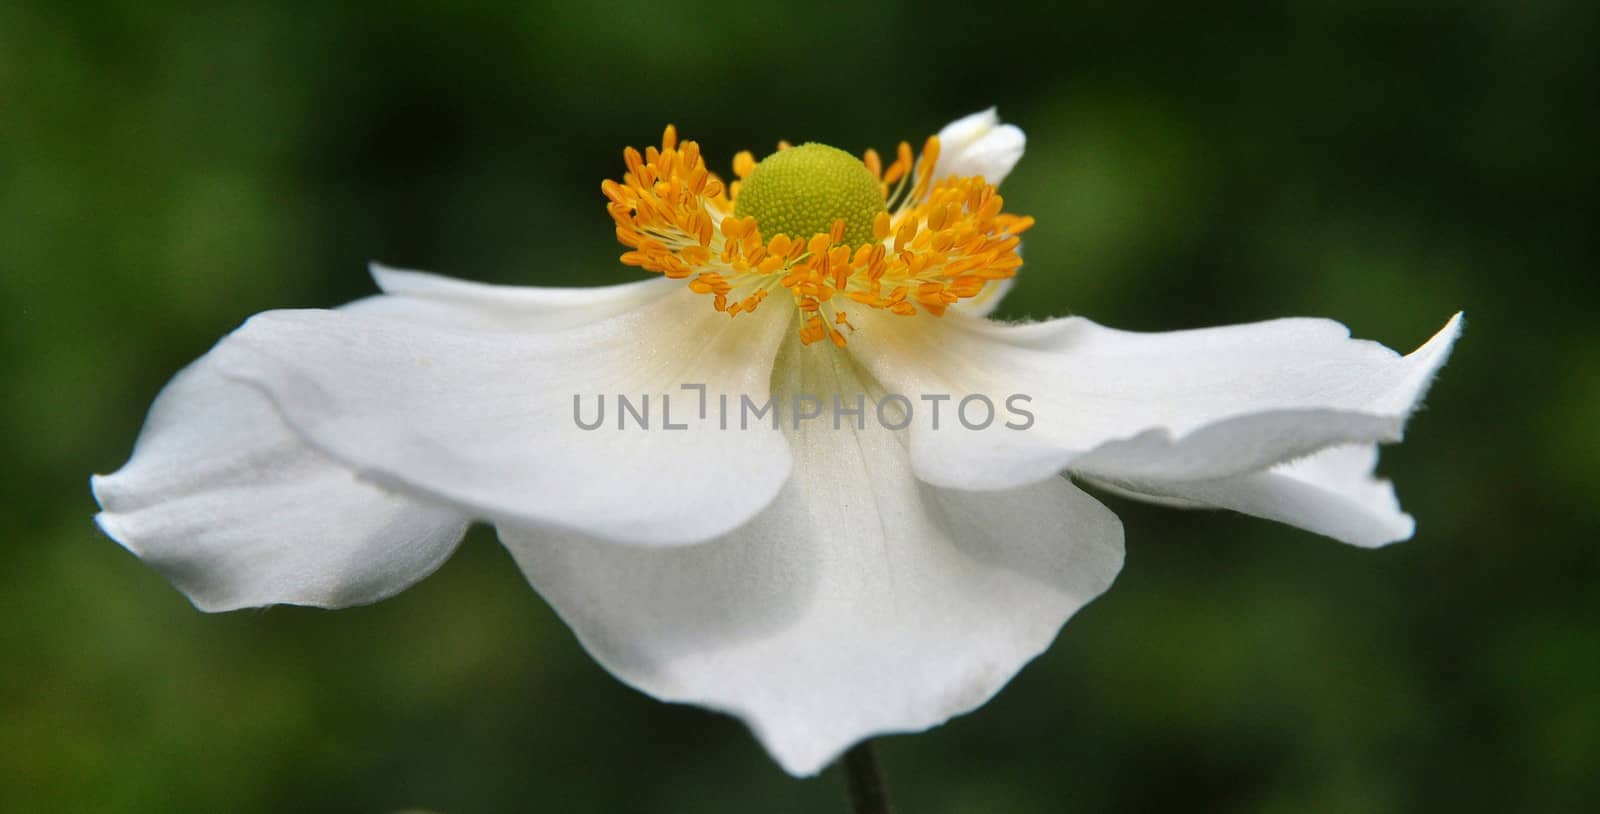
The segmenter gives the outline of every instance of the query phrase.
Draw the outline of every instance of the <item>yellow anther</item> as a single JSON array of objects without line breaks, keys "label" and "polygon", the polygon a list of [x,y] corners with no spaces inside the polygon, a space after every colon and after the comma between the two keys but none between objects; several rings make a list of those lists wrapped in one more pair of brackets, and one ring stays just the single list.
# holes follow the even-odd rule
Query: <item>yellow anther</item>
[{"label": "yellow anther", "polygon": [[896,252],[900,252],[912,243],[918,232],[918,224],[913,220],[907,219],[907,222],[902,225],[897,232],[894,247]]},{"label": "yellow anther", "polygon": [[735,155],[733,162],[733,172],[741,179],[748,177],[755,168],[756,164],[753,154],[749,151],[741,151]]},{"label": "yellow anther", "polygon": [[873,175],[876,178],[881,179],[883,170],[881,157],[875,149],[868,148],[863,155],[863,163]]},{"label": "yellow anther", "polygon": [[819,233],[814,235],[807,243],[807,249],[809,254],[819,258],[823,256],[826,251],[832,244],[832,240],[828,235]]}]

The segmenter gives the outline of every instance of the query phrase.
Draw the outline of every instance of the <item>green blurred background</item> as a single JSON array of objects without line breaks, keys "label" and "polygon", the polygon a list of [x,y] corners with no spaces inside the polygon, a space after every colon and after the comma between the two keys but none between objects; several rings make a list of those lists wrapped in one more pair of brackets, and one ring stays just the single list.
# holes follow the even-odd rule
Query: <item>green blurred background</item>
[{"label": "green blurred background", "polygon": [[1407,351],[1464,308],[1468,330],[1404,445],[1387,449],[1382,465],[1420,525],[1416,540],[1374,554],[1241,516],[1155,510],[1108,498],[1127,524],[1128,562],[1119,582],[989,706],[927,734],[880,741],[904,812],[1586,812],[1600,796],[1600,532],[1594,489],[1600,438],[1600,353],[1593,221],[1579,213],[1596,191],[1600,28],[1592,2],[1313,2],[1272,10],[1231,3],[1194,12],[1099,2],[1045,11],[1004,3],[422,4],[292,4],[44,3],[0,3],[0,242],[4,559],[0,574],[0,811],[355,811],[841,812],[839,778],[788,779],[733,720],[648,700],[601,672],[481,529],[438,574],[392,601],[340,613],[289,608],[207,617],[94,528],[87,476],[122,464],[153,396],[173,372],[257,310],[334,305],[370,293],[369,258],[486,281],[551,285],[626,281],[598,183],[621,172],[620,148],[653,141],[670,120],[725,168],[735,150],[809,138],[855,151],[921,139],[952,118],[994,104],[1029,133],[1029,151],[1005,189],[1010,208],[1039,218],[1007,316],[1077,313],[1123,328],[1161,330],[1297,315],[1325,315]]}]

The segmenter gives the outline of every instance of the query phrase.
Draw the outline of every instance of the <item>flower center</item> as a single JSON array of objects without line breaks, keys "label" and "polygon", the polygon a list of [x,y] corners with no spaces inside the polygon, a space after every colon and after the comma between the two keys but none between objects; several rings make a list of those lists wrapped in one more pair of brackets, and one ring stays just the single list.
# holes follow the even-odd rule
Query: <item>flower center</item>
[{"label": "flower center", "polygon": [[1020,264],[1019,236],[1034,224],[1033,218],[1004,213],[1002,197],[981,177],[933,177],[941,149],[937,137],[929,137],[919,158],[904,141],[887,167],[877,152],[868,149],[861,160],[823,144],[787,145],[758,164],[747,150],[733,159],[734,182],[726,183],[709,169],[696,141],[679,142],[675,126],[667,125],[659,148],[624,149],[625,176],[600,184],[620,242],[628,247],[620,262],[685,281],[690,290],[711,297],[713,308],[732,317],[755,312],[770,297],[791,303],[798,315],[800,341],[806,344],[826,340],[843,347],[854,328],[846,309],[869,309],[907,317],[923,314],[940,317],[952,304],[981,295],[990,283],[1014,276]]},{"label": "flower center", "polygon": [[770,235],[783,234],[802,239],[829,232],[835,221],[844,220],[843,243],[854,246],[872,242],[874,218],[886,211],[884,196],[878,180],[862,161],[844,151],[819,143],[807,143],[776,152],[759,162],[744,180],[733,211],[736,217],[754,217],[763,232]]}]

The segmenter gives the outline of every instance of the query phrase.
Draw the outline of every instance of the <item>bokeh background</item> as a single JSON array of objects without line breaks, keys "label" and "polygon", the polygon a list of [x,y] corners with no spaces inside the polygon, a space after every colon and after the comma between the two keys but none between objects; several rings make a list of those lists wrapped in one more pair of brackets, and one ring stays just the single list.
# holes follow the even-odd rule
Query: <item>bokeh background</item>
[{"label": "bokeh background", "polygon": [[735,721],[646,699],[600,671],[481,529],[435,577],[379,606],[336,612],[284,608],[208,617],[94,528],[87,476],[120,466],[159,387],[181,366],[257,310],[333,305],[371,292],[369,258],[486,281],[551,285],[625,281],[598,182],[621,173],[620,148],[652,141],[670,120],[724,165],[738,149],[806,138],[856,151],[921,139],[952,118],[993,104],[1029,133],[1029,151],[1005,190],[1011,208],[1039,218],[1007,316],[1081,314],[1123,328],[1163,330],[1295,315],[1330,315],[1364,336],[1407,351],[1464,308],[1468,330],[1404,445],[1387,449],[1382,465],[1420,525],[1415,541],[1366,553],[1260,520],[1153,509],[1107,498],[1127,523],[1128,563],[1117,585],[1067,626],[1055,646],[986,707],[929,733],[879,743],[904,812],[1588,812],[1600,793],[1600,532],[1595,495],[1600,439],[1600,347],[1593,215],[1600,66],[1595,5],[1587,2],[1307,2],[1273,10],[1240,3],[1190,5],[723,2],[700,6],[647,3],[190,4],[14,0],[0,5],[0,322],[3,556],[0,572],[0,811],[56,811],[825,812],[845,809],[837,775],[799,782],[782,774]]}]

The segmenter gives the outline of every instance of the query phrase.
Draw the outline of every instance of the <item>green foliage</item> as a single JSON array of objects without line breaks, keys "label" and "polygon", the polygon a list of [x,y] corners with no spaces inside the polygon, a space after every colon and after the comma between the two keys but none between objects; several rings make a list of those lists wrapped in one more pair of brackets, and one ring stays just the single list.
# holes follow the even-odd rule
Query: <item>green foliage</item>
[{"label": "green foliage", "polygon": [[1600,323],[1595,322],[1593,225],[1580,213],[1600,183],[1593,154],[1598,32],[1592,3],[1300,3],[1289,9],[1025,5],[720,3],[708,10],[665,4],[287,4],[0,3],[0,254],[4,555],[0,594],[0,808],[9,811],[823,811],[843,809],[835,781],[790,781],[731,720],[654,703],[605,676],[481,531],[436,577],[381,605],[333,614],[292,608],[206,617],[94,529],[87,477],[123,462],[151,398],[174,372],[254,311],[333,305],[371,292],[367,259],[495,282],[553,285],[627,281],[597,184],[622,173],[621,146],[650,143],[670,120],[725,172],[737,149],[765,152],[780,138],[886,150],[990,103],[1028,132],[1030,149],[1005,189],[1009,209],[1038,217],[1006,316],[1078,313],[1124,328],[1173,329],[1301,314],[1337,317],[1359,335],[1409,350],[1463,308],[1468,330],[1405,443],[1381,463],[1420,525],[1415,541],[1371,554],[1258,520],[1147,509],[1108,497],[1127,524],[1129,563],[1117,587],[1070,623],[1055,646],[982,711],[922,736],[884,739],[881,752],[904,810],[919,812],[1257,811],[1261,812],[1588,811],[1600,789],[1600,523],[1593,494],[1600,435]]}]

